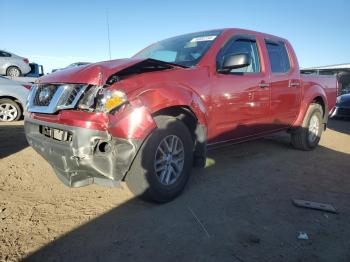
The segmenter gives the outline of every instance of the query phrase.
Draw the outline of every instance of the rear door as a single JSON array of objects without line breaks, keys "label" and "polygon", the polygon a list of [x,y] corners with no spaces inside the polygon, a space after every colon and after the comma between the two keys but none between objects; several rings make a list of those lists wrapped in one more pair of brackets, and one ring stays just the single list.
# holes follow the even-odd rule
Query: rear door
[{"label": "rear door", "polygon": [[301,86],[299,68],[295,61],[291,60],[293,52],[289,49],[287,43],[281,41],[277,41],[265,39],[265,43],[270,63],[270,78],[271,100],[271,107],[270,112],[272,119],[272,125],[274,129],[283,128],[292,124],[295,120],[299,112],[301,99]]},{"label": "rear door", "polygon": [[264,131],[266,127],[266,120],[269,116],[270,97],[269,80],[269,75],[265,72],[265,68],[261,64],[262,53],[255,36],[237,35],[233,37],[222,47],[217,56],[217,69],[219,69],[226,55],[245,53],[250,55],[251,59],[251,64],[246,67],[232,70],[224,74],[217,72],[212,79],[211,83],[212,87],[212,95],[213,119],[210,120],[211,126],[209,136],[211,142],[221,142],[250,136]]}]

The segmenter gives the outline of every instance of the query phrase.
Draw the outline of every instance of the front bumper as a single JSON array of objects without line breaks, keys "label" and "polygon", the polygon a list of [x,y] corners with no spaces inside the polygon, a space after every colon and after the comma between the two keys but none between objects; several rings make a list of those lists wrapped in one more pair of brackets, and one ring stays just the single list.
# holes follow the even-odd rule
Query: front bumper
[{"label": "front bumper", "polygon": [[330,117],[337,117],[350,118],[350,107],[346,107],[336,106],[332,112],[331,113]]},{"label": "front bumper", "polygon": [[[107,186],[116,186],[126,175],[135,156],[140,148],[142,141],[134,139],[124,139],[113,137],[106,131],[101,131],[93,129],[71,126],[46,122],[29,118],[25,118],[25,131],[28,142],[40,155],[50,163],[59,179],[66,185],[72,187],[79,187],[88,185],[94,183]],[[42,127],[47,127],[65,131],[72,135],[70,141],[60,141],[44,135],[40,131]],[[100,145],[108,145],[105,147],[100,147]]]}]

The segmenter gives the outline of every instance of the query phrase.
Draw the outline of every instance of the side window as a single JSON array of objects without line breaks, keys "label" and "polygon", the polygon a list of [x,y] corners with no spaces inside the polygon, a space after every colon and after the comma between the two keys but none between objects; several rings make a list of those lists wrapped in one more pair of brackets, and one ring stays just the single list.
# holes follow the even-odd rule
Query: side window
[{"label": "side window", "polygon": [[155,59],[168,62],[176,62],[177,52],[173,51],[163,50],[158,50],[154,52],[153,53],[150,57],[154,59]]},{"label": "side window", "polygon": [[0,57],[11,57],[11,55],[10,54],[6,52],[0,51]]},{"label": "side window", "polygon": [[291,67],[290,64],[288,53],[286,49],[285,44],[282,42],[275,42],[265,41],[269,57],[271,67],[271,71],[274,73],[285,73],[289,71]]},{"label": "side window", "polygon": [[234,69],[229,72],[234,73],[256,73],[260,72],[260,63],[257,44],[255,40],[245,39],[234,39],[224,46],[224,47],[220,52],[217,62],[218,67],[221,67],[225,58],[228,55],[245,53],[251,56],[251,64],[248,66],[243,68],[235,69]]}]

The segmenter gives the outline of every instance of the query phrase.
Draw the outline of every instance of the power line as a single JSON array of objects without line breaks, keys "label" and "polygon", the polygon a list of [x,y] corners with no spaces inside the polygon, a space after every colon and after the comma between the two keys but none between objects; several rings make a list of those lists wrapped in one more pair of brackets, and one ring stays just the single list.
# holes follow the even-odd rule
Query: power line
[{"label": "power line", "polygon": [[108,48],[109,52],[109,58],[111,61],[111,50],[110,39],[110,35],[109,22],[108,11],[106,8],[106,16],[107,30],[108,40],[108,44],[109,50]]}]

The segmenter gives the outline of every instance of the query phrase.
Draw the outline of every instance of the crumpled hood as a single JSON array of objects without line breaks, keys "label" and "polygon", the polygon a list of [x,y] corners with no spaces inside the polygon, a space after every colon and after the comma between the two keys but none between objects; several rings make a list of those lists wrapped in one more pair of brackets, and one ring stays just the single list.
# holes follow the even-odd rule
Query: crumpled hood
[{"label": "crumpled hood", "polygon": [[144,61],[148,59],[142,59],[131,58],[127,59],[120,59],[108,61],[100,62],[83,66],[76,67],[74,68],[61,70],[44,76],[38,79],[38,83],[71,83],[84,84],[101,85],[105,84],[107,80],[111,75],[116,73],[124,69]]}]

